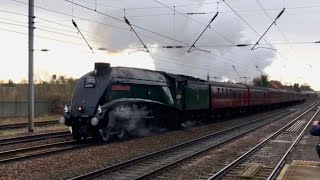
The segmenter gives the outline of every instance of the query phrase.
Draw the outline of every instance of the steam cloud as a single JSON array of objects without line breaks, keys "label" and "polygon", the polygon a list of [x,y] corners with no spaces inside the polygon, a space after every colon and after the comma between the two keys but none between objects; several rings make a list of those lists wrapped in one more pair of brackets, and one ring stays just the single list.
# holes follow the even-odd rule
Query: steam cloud
[{"label": "steam cloud", "polygon": [[[246,47],[214,46],[217,45],[226,45],[235,44],[252,43],[256,42],[259,37],[250,30],[246,26],[234,13],[220,13],[209,29],[205,32],[196,44],[202,50],[211,51],[211,54],[201,51],[194,51],[191,53],[187,53],[188,48],[176,49],[150,48],[168,45],[186,45],[172,41],[137,28],[135,30],[141,35],[139,35],[151,52],[150,57],[154,59],[154,63],[156,70],[161,70],[173,73],[189,75],[205,79],[208,73],[216,80],[231,80],[237,82],[244,82],[236,73],[232,67],[233,64],[241,76],[247,76],[249,80],[255,77],[260,76],[260,72],[256,69],[256,65],[262,70],[272,63],[272,61],[275,56],[275,52],[270,50],[261,49],[250,52],[250,47]],[[214,15],[216,8],[216,4],[202,4],[204,5],[178,8],[176,10],[183,13],[192,12],[211,12],[213,14],[188,16],[206,25],[202,25],[176,13],[174,20],[173,11],[167,8],[146,8],[138,10],[130,9],[125,10],[126,16],[132,24],[138,25],[159,33],[186,43],[190,45],[194,42]],[[99,35],[102,41],[101,46],[106,46],[112,49],[123,50],[130,48],[143,50],[143,47],[133,32],[114,28],[107,28],[106,26],[98,25],[94,28],[95,34]],[[143,7],[157,6],[162,7],[161,5],[149,0],[141,0],[138,6],[135,1],[120,1],[118,7]],[[101,11],[116,17],[123,19],[123,11],[112,9],[106,9]],[[117,21],[113,21],[109,18],[105,18],[101,22],[112,24],[128,29],[127,25]],[[204,3],[207,1],[201,0],[196,1],[187,1],[182,4]],[[166,0],[162,0],[161,2],[173,8],[172,1]],[[220,11],[231,11],[226,6],[220,5]],[[218,35],[215,30],[229,39],[227,40]],[[229,60],[223,59],[214,55],[214,54],[228,58]],[[145,37],[144,35],[149,36],[161,42]],[[174,22],[175,20],[175,34],[174,33]],[[154,14],[157,16],[145,16]]]},{"label": "steam cloud", "polygon": [[149,118],[153,119],[147,115],[151,114],[149,113],[151,112],[145,108],[147,107],[139,107],[135,104],[131,106],[127,106],[123,105],[117,107],[109,113],[109,126],[113,127],[117,127],[118,124],[124,125],[125,130],[131,134],[131,135],[142,136],[147,136],[151,134],[157,127],[150,126],[146,121]]}]

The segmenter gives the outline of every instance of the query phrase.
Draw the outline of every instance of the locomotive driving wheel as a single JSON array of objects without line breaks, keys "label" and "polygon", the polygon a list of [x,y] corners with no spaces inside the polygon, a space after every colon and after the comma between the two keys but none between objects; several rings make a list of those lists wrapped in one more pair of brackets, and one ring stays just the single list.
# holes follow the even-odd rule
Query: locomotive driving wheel
[{"label": "locomotive driving wheel", "polygon": [[106,142],[110,140],[111,136],[111,128],[107,127],[105,127],[101,129],[100,128],[99,133],[101,137],[102,141]]},{"label": "locomotive driving wheel", "polygon": [[128,137],[128,133],[124,126],[122,126],[118,128],[116,132],[116,134],[118,138],[118,139],[123,140],[124,140]]}]

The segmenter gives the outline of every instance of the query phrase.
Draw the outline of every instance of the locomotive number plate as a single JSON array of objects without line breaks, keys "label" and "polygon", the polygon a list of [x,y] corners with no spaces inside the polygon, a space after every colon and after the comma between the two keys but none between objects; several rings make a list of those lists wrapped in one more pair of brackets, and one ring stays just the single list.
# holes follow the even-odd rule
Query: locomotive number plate
[{"label": "locomotive number plate", "polygon": [[96,78],[94,77],[88,77],[85,79],[84,86],[86,88],[94,88],[96,84]]}]

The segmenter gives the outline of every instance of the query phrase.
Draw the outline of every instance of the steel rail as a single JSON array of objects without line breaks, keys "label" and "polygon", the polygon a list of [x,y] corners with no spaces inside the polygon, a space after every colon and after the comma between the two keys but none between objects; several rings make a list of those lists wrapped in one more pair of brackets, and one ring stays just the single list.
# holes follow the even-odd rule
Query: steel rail
[{"label": "steel rail", "polygon": [[[309,112],[315,107],[318,105],[316,104],[303,113],[297,117],[280,129],[271,135],[263,141],[248,151],[225,167],[215,174],[209,178],[207,179],[210,180],[216,180],[221,178],[226,174],[232,169],[240,163],[251,154],[257,150],[259,148],[270,140],[272,139],[288,127],[294,123],[300,118]],[[317,114],[319,110],[315,113],[315,115]]]},{"label": "steel rail", "polygon": [[68,140],[68,141],[43,145],[36,146],[27,148],[24,148],[0,152],[0,163],[6,163],[14,161],[24,160],[30,158],[40,157],[46,155],[52,154],[69,150],[78,149],[84,147],[90,146],[93,144],[89,143],[79,144],[74,143],[77,141],[73,140]]},{"label": "steel rail", "polygon": [[[19,123],[15,124],[12,124],[0,125],[0,130],[12,129],[25,128],[28,126],[28,123]],[[53,120],[49,121],[45,121],[39,122],[35,122],[35,126],[44,126],[58,124],[58,120]]]},{"label": "steel rail", "polygon": [[31,142],[36,141],[48,139],[53,138],[61,138],[70,136],[71,138],[71,133],[68,131],[60,131],[62,132],[57,132],[41,134],[35,135],[23,136],[11,138],[0,139],[0,146],[15,144]]},{"label": "steel rail", "polygon": [[[252,121],[241,124],[227,129],[198,138],[177,145],[158,151],[145,155],[120,163],[104,168],[91,172],[75,177],[71,178],[72,180],[85,179],[90,179],[110,173],[121,169],[145,161],[143,160],[148,160],[154,157],[169,153],[179,149],[187,149],[187,147],[191,146],[197,143],[201,143],[201,142],[225,133],[230,131],[234,131],[240,127],[245,127],[245,125],[252,124],[255,122],[261,121],[262,119],[266,119],[273,116],[289,111],[292,107],[283,111],[270,115],[256,119]],[[131,179],[143,179],[153,175],[158,172],[175,164],[201,153],[218,146],[224,143],[239,137],[245,134],[261,127],[265,125],[274,121],[275,120],[271,120],[265,123],[264,123],[232,137],[227,139],[212,146],[203,149],[186,157],[182,158],[167,165],[161,167],[151,172],[146,173],[143,175]],[[288,115],[286,114],[278,118],[279,119]]]},{"label": "steel rail", "polygon": [[307,128],[311,123],[320,110],[320,108],[318,108],[318,110],[316,112],[304,128],[296,139],[286,152],[281,159],[267,179],[268,180],[270,180],[274,178],[280,168],[283,163],[284,163],[285,159],[293,149],[295,145],[299,142],[305,133],[305,132]]}]

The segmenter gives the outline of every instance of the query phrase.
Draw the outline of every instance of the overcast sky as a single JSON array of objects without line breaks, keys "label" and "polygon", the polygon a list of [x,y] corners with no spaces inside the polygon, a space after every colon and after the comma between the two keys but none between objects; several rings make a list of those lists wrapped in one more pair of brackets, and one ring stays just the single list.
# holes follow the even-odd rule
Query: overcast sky
[{"label": "overcast sky", "polygon": [[[223,1],[218,2],[211,0],[73,0],[73,2],[87,7],[91,10],[72,4],[64,0],[35,0],[35,49],[34,54],[36,80],[44,80],[54,74],[78,77],[93,69],[94,62],[110,62],[112,66],[126,66],[153,69],[205,78],[209,72],[212,80],[231,80],[235,82],[244,82],[246,76],[248,81],[261,74],[257,67],[274,79],[288,84],[296,82],[310,84],[315,90],[320,90],[319,70],[320,66],[318,62],[320,44],[310,42],[320,41],[320,23],[319,19],[320,11],[320,1],[313,0],[225,0],[237,13],[233,12]],[[0,79],[6,81],[10,79],[17,81],[28,78],[28,44],[27,38],[28,9],[28,0],[0,0],[0,20],[1,56]],[[242,47],[236,47],[237,44],[254,44],[267,29],[283,8],[287,9],[266,34],[255,50],[251,51],[252,46]],[[143,46],[130,28],[123,20],[124,14],[151,53],[146,53]],[[71,23],[72,18],[95,51],[94,55]],[[219,14],[203,34],[189,53],[187,51],[217,12],[218,9]],[[181,45],[185,48],[173,49],[166,49],[161,46]],[[48,49],[48,52],[42,52],[41,49]],[[199,13],[193,15],[186,13]]]}]

